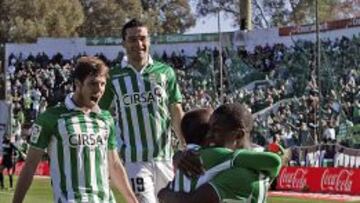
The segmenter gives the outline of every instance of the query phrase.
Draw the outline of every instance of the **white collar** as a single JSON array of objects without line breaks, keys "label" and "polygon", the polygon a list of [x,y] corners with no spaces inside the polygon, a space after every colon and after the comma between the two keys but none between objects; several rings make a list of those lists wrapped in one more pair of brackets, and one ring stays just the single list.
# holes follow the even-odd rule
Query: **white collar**
[{"label": "white collar", "polygon": [[143,66],[140,71],[137,71],[132,65],[128,63],[128,60],[125,61],[122,67],[124,68],[127,67],[125,68],[129,68],[133,69],[134,72],[140,72],[138,73],[142,74],[146,67],[146,66],[151,65],[155,62],[154,61],[150,55],[149,56],[147,65]]},{"label": "white collar", "polygon": [[[68,110],[82,111],[83,113],[83,109],[79,107],[74,103],[73,98],[74,93],[70,93],[66,96],[65,101],[65,105]],[[98,105],[95,105],[91,110],[91,112],[98,113],[102,112],[101,111],[101,110]]]}]

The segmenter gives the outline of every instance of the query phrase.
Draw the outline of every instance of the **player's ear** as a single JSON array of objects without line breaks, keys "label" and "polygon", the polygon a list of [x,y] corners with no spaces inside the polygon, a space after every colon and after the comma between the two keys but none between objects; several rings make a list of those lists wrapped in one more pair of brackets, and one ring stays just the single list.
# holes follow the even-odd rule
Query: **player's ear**
[{"label": "player's ear", "polygon": [[237,137],[235,138],[239,139],[243,139],[246,135],[246,131],[243,129],[239,129],[237,135]]},{"label": "player's ear", "polygon": [[74,79],[74,83],[75,89],[81,85],[83,83],[78,79]]}]

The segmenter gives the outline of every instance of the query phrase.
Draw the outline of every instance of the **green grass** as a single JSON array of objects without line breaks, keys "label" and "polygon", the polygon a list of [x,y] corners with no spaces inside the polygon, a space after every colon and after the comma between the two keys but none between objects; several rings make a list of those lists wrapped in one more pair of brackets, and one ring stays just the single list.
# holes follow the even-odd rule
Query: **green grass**
[{"label": "green grass", "polygon": [[[46,178],[35,178],[25,198],[24,203],[53,203],[52,196],[52,191],[50,185],[50,179]],[[312,199],[300,199],[281,197],[273,197],[268,199],[268,203],[324,203],[340,203],[337,201],[324,201]],[[0,190],[0,203],[11,203],[14,191],[8,190]],[[120,193],[113,191],[118,203],[125,203]],[[8,180],[5,176],[5,184],[8,184]],[[18,179],[15,177],[15,181]]]},{"label": "green grass", "polygon": [[[37,178],[35,177],[33,182],[30,188],[25,197],[24,202],[25,203],[51,203],[53,202],[53,198],[52,191],[50,184],[50,179],[48,178]],[[14,191],[15,190],[11,190],[8,189],[4,190],[0,190],[0,203],[11,203],[13,197]],[[115,192],[115,188],[113,191],[118,203],[125,203],[120,193],[119,192]],[[8,178],[4,176],[5,182],[5,186],[7,186],[8,182]],[[14,182],[16,182],[17,178],[16,176]]]},{"label": "green grass", "polygon": [[[298,199],[282,197],[271,197],[273,198],[269,198],[268,203],[339,203],[339,201],[320,200],[312,199]],[[352,201],[351,203],[356,203]]]}]

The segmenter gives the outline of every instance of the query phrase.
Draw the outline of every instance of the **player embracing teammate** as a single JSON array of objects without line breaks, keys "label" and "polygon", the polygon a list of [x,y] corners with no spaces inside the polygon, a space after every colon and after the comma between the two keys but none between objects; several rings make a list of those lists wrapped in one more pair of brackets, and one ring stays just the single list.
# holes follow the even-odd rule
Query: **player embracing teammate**
[{"label": "player embracing teammate", "polygon": [[[182,121],[182,128],[185,139],[189,143],[188,146],[193,151],[183,153],[183,158],[194,152],[200,159],[204,170],[202,175],[196,176],[186,170],[177,170],[174,180],[170,183],[168,187],[159,192],[159,197],[162,202],[176,203],[185,202],[189,203],[196,202],[212,203],[219,202],[248,202],[255,203],[266,202],[266,195],[270,182],[278,175],[281,164],[281,160],[279,156],[270,152],[256,152],[251,149],[250,136],[253,121],[250,113],[243,105],[235,103],[236,104],[225,104],[220,106],[211,115],[211,110],[207,109],[201,109],[192,111],[186,114]],[[195,167],[190,162],[185,162],[186,167]],[[179,162],[178,157],[176,162]]]}]

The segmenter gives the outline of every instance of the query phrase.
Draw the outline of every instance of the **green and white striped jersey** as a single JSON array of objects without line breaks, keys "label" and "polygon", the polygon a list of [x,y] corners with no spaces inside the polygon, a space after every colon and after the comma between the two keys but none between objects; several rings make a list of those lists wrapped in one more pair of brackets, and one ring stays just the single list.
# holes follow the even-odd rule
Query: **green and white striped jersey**
[{"label": "green and white striped jersey", "polygon": [[114,122],[111,115],[108,111],[102,111],[96,106],[90,113],[85,114],[75,106],[72,100],[72,93],[66,97],[64,104],[60,104],[47,110],[37,118],[32,128],[32,133],[30,141],[31,146],[43,150],[47,150],[50,158],[51,176],[52,185],[54,193],[54,202],[58,203],[77,202],[115,202],[115,200],[109,186],[108,159],[108,150],[116,150],[116,139],[114,131]]},{"label": "green and white striped jersey", "polygon": [[111,70],[110,75],[110,80],[107,84],[106,90],[100,104],[102,108],[108,109],[115,98],[116,104],[116,109],[120,131],[121,145],[120,150],[122,159],[126,162],[131,162],[157,160],[170,160],[172,155],[171,140],[171,125],[170,120],[169,105],[181,102],[182,98],[179,87],[178,87],[174,70],[168,65],[155,61],[150,58],[149,65],[139,72],[130,65],[120,68],[116,67]]},{"label": "green and white striped jersey", "polygon": [[174,179],[169,186],[172,191],[179,192],[193,192],[203,184],[208,182],[214,178],[218,174],[229,169],[236,168],[245,168],[253,170],[265,174],[270,177],[274,177],[278,175],[281,165],[281,161],[279,157],[275,154],[268,152],[257,152],[253,150],[246,150],[244,149],[233,151],[226,148],[217,147],[201,148],[197,146],[192,145],[190,148],[194,150],[198,150],[200,154],[200,158],[202,162],[205,172],[203,175],[197,178],[193,178],[187,177],[181,170],[176,170]]},{"label": "green and white striped jersey", "polygon": [[245,168],[239,167],[235,167],[228,170],[224,171],[216,176],[210,182],[210,184],[214,189],[218,195],[221,202],[226,203],[266,203],[267,196],[267,192],[269,188],[270,184],[270,178],[256,171]]},{"label": "green and white striped jersey", "polygon": [[[179,192],[185,192],[187,193],[193,191],[197,188],[211,179],[218,173],[221,171],[228,169],[232,166],[233,155],[234,155],[233,151],[225,148],[211,147],[213,148],[205,148],[201,149],[199,146],[192,145],[190,148],[193,150],[199,150],[200,154],[200,158],[202,163],[205,170],[205,174],[197,178],[191,178],[185,175],[185,173],[177,169],[175,173],[175,177],[169,186],[172,191]],[[187,148],[189,149],[189,145]]]}]

